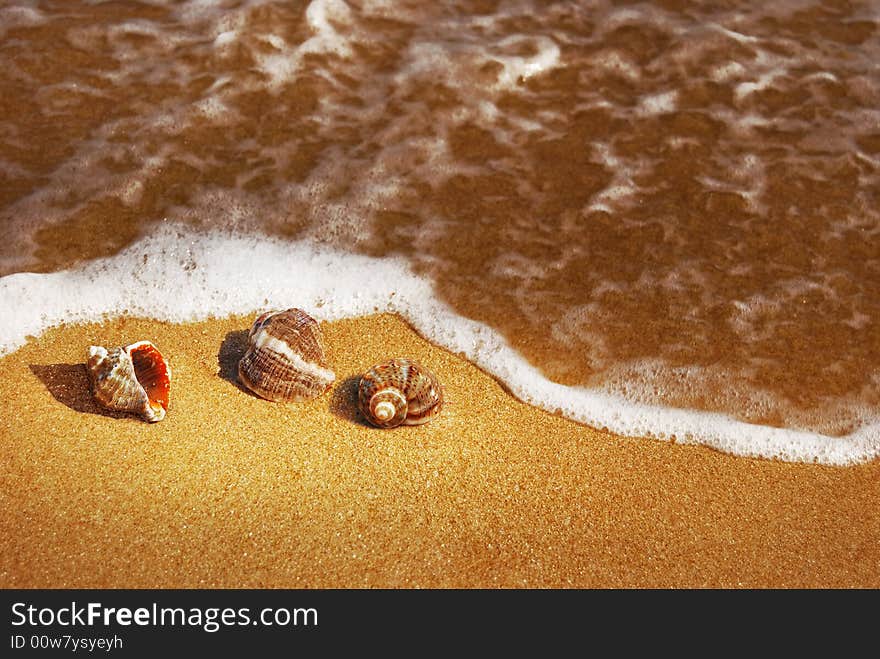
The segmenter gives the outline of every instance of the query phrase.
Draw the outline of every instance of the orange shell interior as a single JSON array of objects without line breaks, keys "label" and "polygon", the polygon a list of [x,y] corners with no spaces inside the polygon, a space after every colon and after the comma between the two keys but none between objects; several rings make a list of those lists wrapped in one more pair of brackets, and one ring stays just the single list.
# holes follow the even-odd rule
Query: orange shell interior
[{"label": "orange shell interior", "polygon": [[160,406],[167,411],[169,401],[170,381],[170,374],[166,363],[160,352],[153,346],[149,344],[142,344],[129,350],[136,377],[148,396],[151,407],[155,408]]}]

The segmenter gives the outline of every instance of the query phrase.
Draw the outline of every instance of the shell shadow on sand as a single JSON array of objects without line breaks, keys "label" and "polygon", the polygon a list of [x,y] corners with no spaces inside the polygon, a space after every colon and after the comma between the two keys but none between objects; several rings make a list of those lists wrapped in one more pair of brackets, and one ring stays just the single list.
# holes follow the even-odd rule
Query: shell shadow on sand
[{"label": "shell shadow on sand", "polygon": [[112,418],[136,418],[130,413],[105,409],[93,397],[90,386],[86,364],[82,363],[78,364],[57,363],[55,364],[29,364],[29,369],[45,386],[48,391],[55,399],[74,411],[104,416]]},{"label": "shell shadow on sand", "polygon": [[248,349],[248,330],[235,330],[227,333],[222,342],[217,355],[218,365],[218,375],[223,379],[231,383],[240,390],[256,398],[260,398],[256,394],[241,384],[238,378],[238,364]]},{"label": "shell shadow on sand", "polygon": [[373,426],[366,421],[360,412],[358,406],[358,390],[360,379],[360,375],[354,375],[337,382],[332,388],[329,409],[336,416],[343,419],[365,427],[373,428]]}]

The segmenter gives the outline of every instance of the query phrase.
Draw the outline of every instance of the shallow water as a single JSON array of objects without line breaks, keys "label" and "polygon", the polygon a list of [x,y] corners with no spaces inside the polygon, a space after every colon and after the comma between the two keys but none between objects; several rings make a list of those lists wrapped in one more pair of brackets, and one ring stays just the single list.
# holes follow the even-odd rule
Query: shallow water
[{"label": "shallow water", "polygon": [[[430,285],[424,290],[455,317],[485,325],[550,382],[565,385],[575,399],[582,389],[662,411],[698,409],[762,426],[836,437],[868,432],[876,440],[880,400],[880,37],[876,2],[711,3],[506,2],[321,2],[8,2],[0,5],[0,221],[0,273],[55,272],[123,252],[126,264],[148,237],[151,257],[180,252],[179,236],[231,236],[269,236],[287,241],[293,256],[304,245],[406,265]],[[346,305],[332,287],[342,267],[308,271],[321,281],[327,318]],[[684,429],[657,421],[650,433],[682,436]],[[219,265],[188,284],[212,288]],[[364,278],[361,285],[393,293],[394,286]],[[617,409],[606,419],[590,416],[590,422],[615,428]],[[425,333],[441,342],[444,332],[418,320]],[[172,273],[205,267],[206,256]],[[685,432],[699,435],[709,427],[696,422]],[[281,293],[273,280],[265,299]]]}]

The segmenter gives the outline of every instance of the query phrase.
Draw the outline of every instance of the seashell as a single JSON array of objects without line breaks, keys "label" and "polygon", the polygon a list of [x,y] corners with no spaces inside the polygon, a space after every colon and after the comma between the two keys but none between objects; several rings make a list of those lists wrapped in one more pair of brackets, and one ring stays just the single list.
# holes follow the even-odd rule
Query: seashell
[{"label": "seashell", "polygon": [[157,348],[150,341],[142,341],[123,347],[108,349],[98,346],[90,346],[87,367],[94,398],[107,409],[136,413],[149,422],[159,422],[165,417],[168,406],[171,374],[169,366]]},{"label": "seashell", "polygon": [[427,423],[440,412],[443,402],[443,389],[436,377],[427,369],[414,361],[404,358],[396,358],[384,363],[373,366],[362,377],[359,384],[358,402],[361,412],[370,423],[381,428],[391,428],[401,425],[415,425]]},{"label": "seashell", "polygon": [[333,371],[327,368],[322,334],[316,320],[300,309],[292,308],[285,311],[273,311],[264,313],[257,318],[249,333],[249,348],[238,364],[238,374],[241,382],[260,397],[277,402],[296,402],[314,398],[327,391],[335,379]]}]

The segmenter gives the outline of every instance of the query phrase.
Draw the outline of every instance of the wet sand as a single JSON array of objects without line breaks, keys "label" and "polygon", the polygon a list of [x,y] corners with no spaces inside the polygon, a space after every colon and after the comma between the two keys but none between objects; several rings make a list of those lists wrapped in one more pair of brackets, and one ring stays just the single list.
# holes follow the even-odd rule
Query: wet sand
[{"label": "wet sand", "polygon": [[[585,427],[519,403],[496,382],[464,360],[427,343],[397,317],[382,315],[323,325],[337,383],[328,395],[307,404],[281,405],[257,399],[234,383],[251,316],[184,325],[127,319],[53,329],[0,361],[0,395],[7,405],[0,421],[0,587],[133,588],[490,587],[880,587],[880,461],[844,468],[732,457],[703,447],[616,436]],[[171,407],[165,421],[153,425],[103,411],[90,398],[84,364],[88,344],[112,345],[149,338],[169,357],[173,371]],[[446,385],[448,403],[442,415],[426,426],[383,431],[366,426],[354,406],[358,375],[375,361],[407,354],[431,367]]]}]

